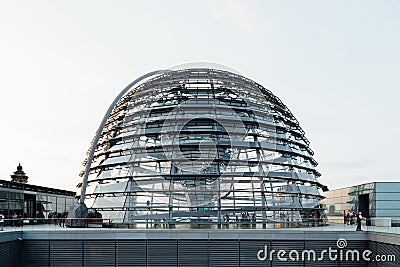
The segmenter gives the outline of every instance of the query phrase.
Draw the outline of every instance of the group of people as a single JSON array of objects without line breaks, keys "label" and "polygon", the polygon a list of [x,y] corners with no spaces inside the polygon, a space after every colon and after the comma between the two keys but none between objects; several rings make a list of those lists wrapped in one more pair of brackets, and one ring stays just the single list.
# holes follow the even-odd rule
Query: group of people
[{"label": "group of people", "polygon": [[[254,223],[256,222],[256,215],[254,212],[251,216],[249,213],[250,212],[243,212],[241,213],[241,217],[239,220],[239,216],[234,214],[231,216],[234,216],[236,222],[250,222],[250,221]],[[230,218],[229,214],[225,214],[223,217],[224,222],[230,222]]]},{"label": "group of people", "polygon": [[[50,223],[53,223],[60,226],[60,227],[64,227],[65,225],[65,218],[66,220],[68,213],[66,212],[62,212],[64,213],[50,213],[48,217],[49,220],[50,218]],[[12,215],[11,214],[11,219],[12,220],[8,219],[10,223],[11,227],[23,227],[23,224],[24,218],[22,214],[18,214],[14,211]],[[0,231],[3,231],[4,229],[5,222],[6,218],[4,214],[0,212]]]},{"label": "group of people", "polygon": [[344,224],[349,225],[354,225],[356,221],[356,217],[357,217],[355,213],[356,212],[352,212],[352,214],[344,212]]},{"label": "group of people", "polygon": [[[11,217],[11,226],[14,227],[22,227],[23,225],[23,217],[20,213],[19,216],[15,211]],[[5,217],[3,213],[0,213],[0,231],[4,231]]]},{"label": "group of people", "polygon": [[48,216],[48,218],[52,221],[49,221],[53,224],[59,225],[60,227],[64,227],[65,225],[65,219],[67,218],[68,214],[67,212],[62,212],[64,213],[50,213]]},{"label": "group of people", "polygon": [[17,214],[15,211],[12,216],[10,217],[12,217],[11,224],[12,227],[22,227],[23,225],[23,216],[21,214]]},{"label": "group of people", "polygon": [[362,231],[361,227],[361,223],[363,219],[362,212],[359,212],[357,216],[353,211],[352,214],[348,213],[349,212],[344,211],[344,216],[343,214],[344,220],[344,224],[347,225],[355,225],[353,224],[357,223],[357,225],[356,231]]}]

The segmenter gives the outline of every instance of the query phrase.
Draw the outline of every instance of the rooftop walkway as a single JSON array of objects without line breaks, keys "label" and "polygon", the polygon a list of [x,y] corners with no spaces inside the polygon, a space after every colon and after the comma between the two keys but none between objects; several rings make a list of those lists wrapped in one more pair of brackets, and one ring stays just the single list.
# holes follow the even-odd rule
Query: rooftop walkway
[{"label": "rooftop walkway", "polygon": [[[356,225],[332,224],[325,226],[314,227],[282,228],[273,228],[263,229],[261,225],[254,226],[250,225],[234,225],[224,226],[220,229],[208,227],[200,229],[199,228],[193,229],[186,225],[177,225],[175,228],[167,230],[176,231],[181,230],[185,231],[218,230],[224,230],[228,231],[241,230],[266,231],[275,231],[298,232],[355,232],[356,228]],[[40,224],[36,225],[25,225],[22,227],[17,227],[5,226],[3,232],[22,231],[77,231],[75,230],[84,231],[102,231],[107,232],[133,230],[144,230],[148,231],[157,230],[165,230],[168,228],[164,226],[151,227],[144,225],[132,225],[128,228],[103,228],[98,226],[78,228],[63,227],[53,224]],[[369,226],[363,225],[361,229],[365,232],[374,232],[396,234],[400,234],[400,227],[387,227]]]}]

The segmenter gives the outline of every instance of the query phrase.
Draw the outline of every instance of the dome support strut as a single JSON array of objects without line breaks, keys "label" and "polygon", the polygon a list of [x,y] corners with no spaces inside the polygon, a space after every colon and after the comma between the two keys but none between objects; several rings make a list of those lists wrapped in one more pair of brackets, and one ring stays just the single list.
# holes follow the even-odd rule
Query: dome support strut
[{"label": "dome support strut", "polygon": [[134,86],[138,83],[145,79],[157,74],[160,74],[168,72],[168,70],[156,70],[158,71],[153,71],[146,74],[140,77],[129,84],[126,88],[122,90],[114,100],[108,109],[97,131],[90,149],[86,164],[83,181],[82,186],[80,199],[78,205],[84,205],[87,184],[88,182],[88,177],[90,173],[90,170],[94,155],[95,149],[99,141],[102,130],[107,122],[108,118],[117,104],[120,99]]}]

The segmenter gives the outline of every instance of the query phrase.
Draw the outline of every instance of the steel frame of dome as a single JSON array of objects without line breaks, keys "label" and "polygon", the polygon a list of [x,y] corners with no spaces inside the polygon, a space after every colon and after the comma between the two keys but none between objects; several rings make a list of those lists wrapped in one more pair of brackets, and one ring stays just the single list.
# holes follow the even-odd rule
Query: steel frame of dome
[{"label": "steel frame of dome", "polygon": [[261,223],[275,222],[282,218],[286,221],[305,222],[311,218],[319,220],[325,215],[319,201],[323,198],[319,190],[324,186],[316,180],[320,175],[307,139],[297,120],[286,106],[270,91],[259,84],[238,74],[223,70],[207,68],[186,68],[188,69],[155,71],[138,78],[120,93],[109,108],[91,144],[84,162],[85,169],[82,173],[80,203],[98,211],[115,223],[132,224],[140,223],[193,224],[221,224],[226,215],[237,217],[247,213],[254,214]]}]

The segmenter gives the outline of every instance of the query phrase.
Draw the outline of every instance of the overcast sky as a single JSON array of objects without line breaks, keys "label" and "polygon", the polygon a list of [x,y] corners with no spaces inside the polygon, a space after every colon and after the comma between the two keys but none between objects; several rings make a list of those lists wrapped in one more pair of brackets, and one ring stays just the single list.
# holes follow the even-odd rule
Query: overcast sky
[{"label": "overcast sky", "polygon": [[79,176],[89,143],[110,103],[123,88],[139,76],[153,70],[166,68],[183,63],[201,61],[213,62],[229,66],[268,88],[286,104],[296,117],[305,131],[319,164],[318,169],[323,175],[320,180],[332,189],[370,181],[400,181],[398,170],[400,95],[400,1],[337,1],[98,1],[14,1],[0,0],[0,116],[1,120],[0,143],[0,179],[8,179],[20,161],[32,184],[73,190],[81,180]]}]

